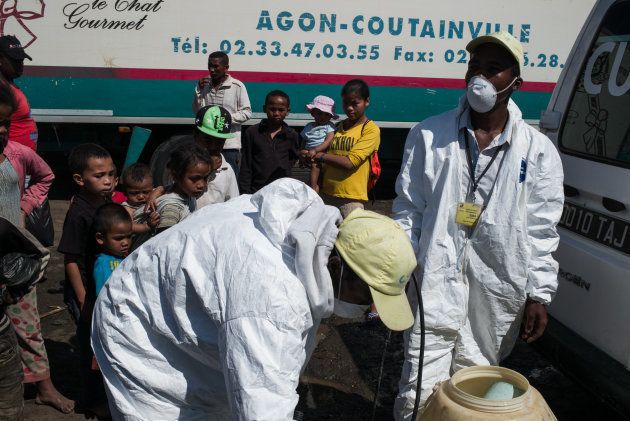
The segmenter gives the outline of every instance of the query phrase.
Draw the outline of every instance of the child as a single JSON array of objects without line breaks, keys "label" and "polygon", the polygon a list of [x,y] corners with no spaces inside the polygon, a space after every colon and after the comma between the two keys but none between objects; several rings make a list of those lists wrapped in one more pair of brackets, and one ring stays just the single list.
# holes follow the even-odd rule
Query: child
[{"label": "child", "polygon": [[[123,184],[127,198],[122,204],[132,219],[135,212],[139,209],[143,209],[149,196],[153,189],[153,183],[150,168],[147,164],[137,163],[130,166],[124,170],[122,177]],[[159,222],[159,214],[156,212],[144,213],[133,220],[133,230],[134,237],[138,234],[149,232],[155,228]]]},{"label": "child", "polygon": [[274,90],[266,95],[264,108],[267,118],[255,125],[248,128],[242,139],[242,155],[241,170],[239,176],[239,186],[241,194],[246,193],[253,193],[277,179],[290,176],[293,164],[298,157],[299,136],[297,132],[289,127],[284,121],[290,110],[290,100],[287,94],[278,90]]},{"label": "child", "polygon": [[165,189],[172,181],[170,173],[165,169],[172,152],[180,146],[197,144],[207,150],[213,160],[212,170],[205,193],[196,200],[196,209],[215,203],[222,203],[238,196],[239,192],[236,176],[232,168],[223,157],[222,152],[226,140],[235,137],[230,131],[232,124],[230,113],[221,106],[207,106],[200,109],[196,115],[193,134],[173,137],[159,146],[154,153],[151,159],[151,166],[154,170],[153,178],[159,185],[152,191],[147,200],[146,210],[155,209],[155,200],[164,193]]},{"label": "child", "polygon": [[123,192],[116,190],[116,186],[117,187],[119,183],[119,179],[118,175],[115,176],[113,187],[112,185],[111,198],[114,203],[116,203],[121,204],[127,200],[126,196]]},{"label": "child", "polygon": [[130,216],[126,209],[121,205],[114,203],[107,203],[98,208],[94,217],[94,225],[95,239],[100,252],[96,257],[94,265],[93,276],[95,283],[95,292],[97,296],[113,271],[127,255],[130,249],[132,232],[132,221]]},{"label": "child", "polygon": [[370,102],[368,85],[361,79],[353,79],[346,83],[342,89],[343,108],[348,118],[338,124],[338,128],[328,146],[323,144],[315,148],[315,153],[312,159],[318,166],[323,167],[322,193],[325,203],[339,207],[344,218],[353,210],[364,207],[364,203],[368,200],[367,188],[370,171],[370,158],[373,152],[378,150],[380,142],[380,131],[377,125],[366,117],[365,112]]},{"label": "child", "polygon": [[79,193],[75,195],[66,215],[58,251],[64,255],[68,291],[67,302],[70,310],[75,320],[80,321],[80,312],[86,303],[96,297],[87,297],[87,287],[92,284],[91,269],[94,259],[94,251],[92,227],[95,213],[100,206],[111,201],[111,191],[115,181],[116,171],[110,154],[100,146],[92,143],[80,145],[73,149],[69,158],[69,166],[72,173],[73,181],[79,186]]},{"label": "child", "polygon": [[105,392],[100,374],[91,372],[92,354],[90,343],[90,331],[92,307],[96,297],[92,275],[95,258],[95,236],[92,230],[95,213],[100,206],[111,201],[111,195],[116,176],[116,170],[109,152],[97,144],[90,143],[77,146],[70,153],[69,164],[73,180],[80,190],[74,197],[67,212],[58,251],[63,254],[66,273],[65,300],[72,315],[77,323],[77,338],[80,346],[81,370],[83,377],[83,404],[85,409],[98,415],[104,416],[108,413]]},{"label": "child", "polygon": [[[300,135],[304,142],[301,154],[304,157],[311,157],[308,151],[313,151],[312,155],[315,155],[314,149],[326,142],[322,150],[326,149],[333,137],[335,131],[335,127],[331,120],[339,117],[334,110],[334,100],[328,97],[319,95],[312,102],[306,106],[315,121],[310,123],[305,126]],[[310,174],[310,186],[318,192],[319,190],[319,182],[320,168],[312,164]]]},{"label": "child", "polygon": [[121,204],[126,208],[127,212],[131,215],[139,208],[143,207],[149,195],[153,189],[153,183],[150,168],[148,165],[141,163],[136,163],[124,169],[122,177],[123,185],[127,199],[127,200]]},{"label": "child", "polygon": [[[173,183],[164,195],[160,196],[156,201],[156,211],[159,215],[159,222],[156,227],[157,234],[180,222],[196,209],[196,199],[205,192],[213,164],[212,158],[204,147],[194,144],[192,145],[183,145],[174,151],[167,166],[172,175]],[[137,247],[150,237],[152,233],[137,235],[134,246]],[[134,219],[145,212],[141,207],[134,214]]]}]

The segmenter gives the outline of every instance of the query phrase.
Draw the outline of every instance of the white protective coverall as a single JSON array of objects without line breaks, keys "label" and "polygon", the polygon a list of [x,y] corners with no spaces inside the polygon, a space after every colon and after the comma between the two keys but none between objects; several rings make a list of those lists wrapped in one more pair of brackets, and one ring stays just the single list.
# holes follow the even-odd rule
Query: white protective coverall
[{"label": "white protective coverall", "polygon": [[316,193],[303,183],[285,177],[251,195],[244,195],[225,203],[204,207],[180,223],[148,241],[132,254],[116,269],[99,295],[93,316],[92,343],[96,357],[105,379],[115,420],[291,420],[298,400],[297,388],[300,372],[310,357],[320,319],[331,315],[334,307],[333,289],[327,266],[328,258],[337,236],[340,214],[336,208],[325,205]]},{"label": "white protective coverall", "polygon": [[[458,133],[459,117],[468,105],[464,96],[456,109],[427,119],[411,130],[406,141],[402,166],[396,185],[397,196],[393,205],[394,218],[410,235],[419,263],[416,274],[422,285],[426,332],[422,386],[422,404],[436,383],[449,378],[453,371],[473,365],[495,365],[511,352],[518,334],[525,302],[528,296],[548,305],[557,289],[557,263],[551,255],[559,241],[556,225],[561,216],[564,198],[562,165],[556,149],[548,138],[525,123],[516,104],[510,99],[508,110],[513,121],[511,142],[505,153],[489,202],[472,233],[455,222],[457,204],[465,200],[466,191],[462,191],[462,177],[468,166]],[[412,308],[416,308],[415,324],[405,334],[405,360],[394,411],[396,419],[410,419],[415,399],[420,345],[420,329],[416,293],[412,283],[408,292]],[[520,182],[521,160],[526,160],[527,171],[524,182]]]}]

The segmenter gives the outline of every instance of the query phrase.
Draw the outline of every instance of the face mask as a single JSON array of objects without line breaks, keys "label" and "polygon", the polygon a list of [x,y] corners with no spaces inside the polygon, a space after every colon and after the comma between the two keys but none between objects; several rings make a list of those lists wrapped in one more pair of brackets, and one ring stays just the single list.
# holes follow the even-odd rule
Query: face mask
[{"label": "face mask", "polygon": [[506,88],[498,92],[492,83],[482,76],[473,76],[467,86],[467,100],[472,109],[480,113],[486,113],[493,109],[496,104],[498,94],[502,93],[509,89],[515,83],[518,78],[516,76],[514,79]]},{"label": "face mask", "polygon": [[370,305],[361,305],[349,303],[341,300],[339,298],[341,291],[343,271],[344,265],[342,261],[341,265],[339,281],[339,296],[334,299],[334,309],[333,313],[338,316],[344,318],[359,318],[364,316]]}]

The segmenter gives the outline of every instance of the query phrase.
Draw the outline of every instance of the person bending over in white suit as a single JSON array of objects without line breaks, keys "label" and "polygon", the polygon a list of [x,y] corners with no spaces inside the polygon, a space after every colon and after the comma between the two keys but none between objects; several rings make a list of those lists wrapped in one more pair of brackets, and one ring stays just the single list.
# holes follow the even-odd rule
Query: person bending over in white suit
[{"label": "person bending over in white suit", "polygon": [[319,321],[333,313],[360,317],[374,301],[384,323],[391,329],[403,330],[412,326],[413,316],[404,289],[417,262],[410,241],[399,225],[389,218],[365,210],[356,210],[337,227],[342,220],[338,209],[324,204],[317,194],[304,183],[285,178],[276,181],[252,195],[243,195],[227,202],[202,208],[180,223],[143,244],[116,269],[99,295],[94,312],[92,335],[93,348],[106,383],[112,414],[115,420],[291,420],[298,400],[297,387],[300,373],[312,353]]},{"label": "person bending over in white suit", "polygon": [[[466,47],[471,55],[466,75],[467,91],[456,109],[427,119],[411,130],[406,141],[402,167],[396,183],[397,197],[393,204],[394,219],[407,231],[416,252],[424,307],[426,335],[421,396],[421,405],[426,401],[436,383],[449,378],[452,373],[462,368],[475,365],[496,365],[511,352],[518,334],[528,342],[538,339],[544,331],[547,321],[546,307],[556,291],[558,266],[551,255],[558,245],[557,225],[563,209],[563,172],[559,156],[550,140],[523,121],[521,111],[509,97],[522,85],[523,50],[520,43],[506,31],[474,39]],[[397,420],[411,419],[416,392],[420,342],[419,318],[416,310],[416,323],[405,335],[405,359],[394,414]]]}]

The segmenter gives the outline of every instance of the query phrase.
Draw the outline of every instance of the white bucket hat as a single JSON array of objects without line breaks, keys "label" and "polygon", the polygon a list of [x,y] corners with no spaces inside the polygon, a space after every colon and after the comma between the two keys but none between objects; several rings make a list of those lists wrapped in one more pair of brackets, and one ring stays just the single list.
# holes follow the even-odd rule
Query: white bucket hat
[{"label": "white bucket hat", "polygon": [[316,108],[323,112],[330,114],[332,117],[332,119],[337,119],[340,117],[335,113],[334,106],[335,102],[332,98],[322,95],[318,95],[320,96],[316,96],[312,102],[306,105],[306,107],[309,111]]}]

